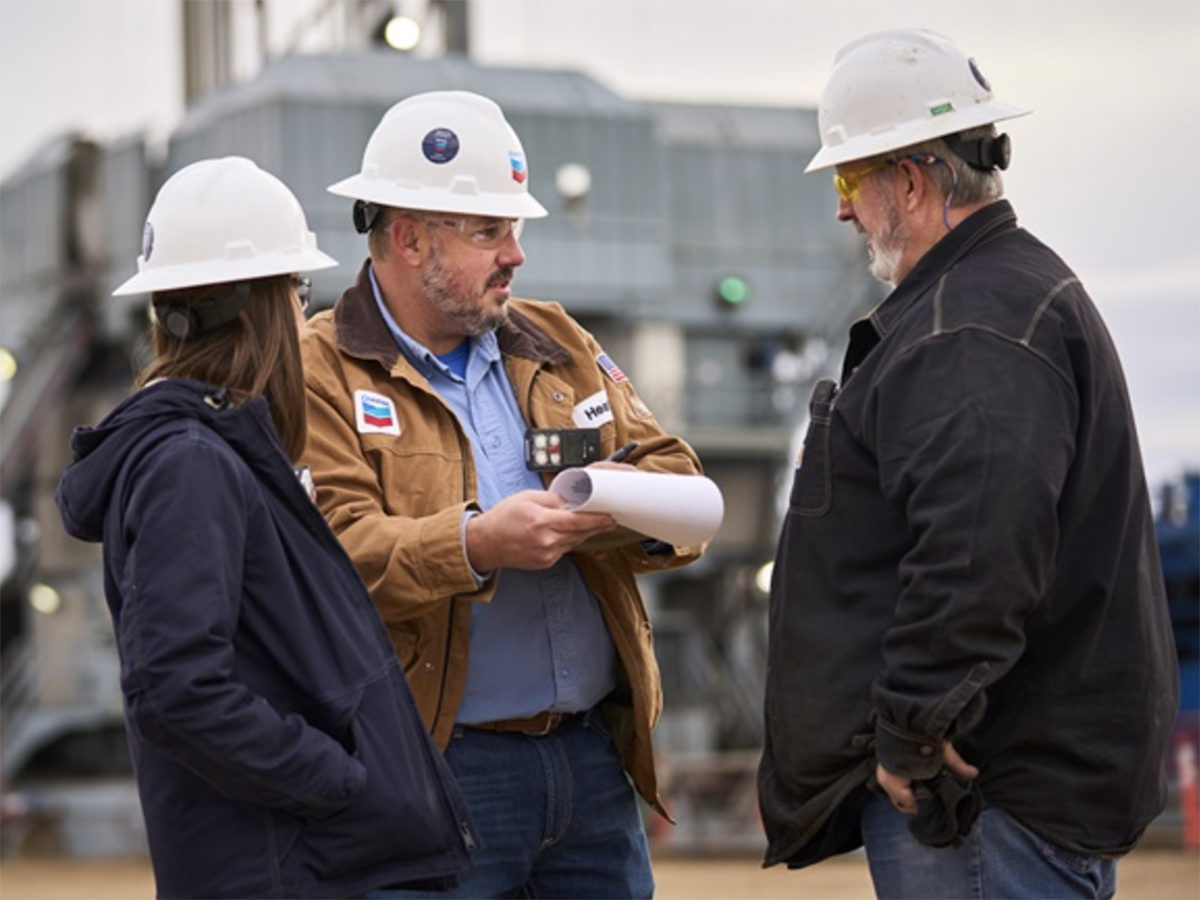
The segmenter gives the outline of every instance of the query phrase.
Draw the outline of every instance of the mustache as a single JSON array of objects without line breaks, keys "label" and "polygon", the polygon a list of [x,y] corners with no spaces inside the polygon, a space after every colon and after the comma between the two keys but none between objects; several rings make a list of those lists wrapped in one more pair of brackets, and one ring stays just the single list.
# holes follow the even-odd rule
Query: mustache
[{"label": "mustache", "polygon": [[498,286],[513,279],[515,272],[515,267],[508,266],[500,269],[489,278],[487,284],[489,288]]}]

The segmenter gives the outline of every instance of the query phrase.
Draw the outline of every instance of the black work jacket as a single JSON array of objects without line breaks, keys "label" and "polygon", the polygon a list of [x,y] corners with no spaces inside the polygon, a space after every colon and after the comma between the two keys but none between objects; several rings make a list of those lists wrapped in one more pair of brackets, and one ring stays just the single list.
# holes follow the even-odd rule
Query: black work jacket
[{"label": "black work jacket", "polygon": [[1165,804],[1163,756],[1178,706],[1178,670],[1147,491],[1130,403],[1117,353],[1096,309],[1074,274],[1051,250],[1018,226],[1010,204],[999,200],[971,216],[935,245],[874,313],[852,327],[840,385],[819,383],[778,549],[771,600],[765,748],[760,773],[760,800],[769,843],[765,862],[802,866],[861,845],[858,818],[878,759],[888,770],[913,779],[934,775],[946,740],[979,768],[984,801],[1000,807],[1056,844],[1085,854],[1127,852]]}]

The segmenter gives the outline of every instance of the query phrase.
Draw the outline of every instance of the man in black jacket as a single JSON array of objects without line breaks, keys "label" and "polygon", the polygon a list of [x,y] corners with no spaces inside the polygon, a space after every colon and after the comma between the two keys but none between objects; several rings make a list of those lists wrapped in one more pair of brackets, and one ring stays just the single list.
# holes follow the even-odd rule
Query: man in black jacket
[{"label": "man in black jacket", "polygon": [[1163,756],[1178,706],[1178,672],[1139,447],[1120,362],[1100,316],[1077,278],[1053,252],[1020,227],[1001,190],[1010,144],[994,124],[1026,112],[997,101],[976,63],[946,38],[926,31],[892,31],[866,37],[842,49],[820,103],[821,148],[807,171],[834,167],[839,217],[865,235],[871,272],[895,290],[852,330],[840,380],[819,383],[775,566],[760,801],[769,843],[765,863],[801,867],[864,844],[880,897],[1102,897],[1115,893],[1116,858],[1130,850],[1166,802]]}]

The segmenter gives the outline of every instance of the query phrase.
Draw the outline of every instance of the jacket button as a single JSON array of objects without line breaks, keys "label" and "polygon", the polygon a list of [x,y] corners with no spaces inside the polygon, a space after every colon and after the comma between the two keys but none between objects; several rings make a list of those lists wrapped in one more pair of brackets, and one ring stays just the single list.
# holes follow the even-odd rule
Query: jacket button
[{"label": "jacket button", "polygon": [[556,402],[562,402],[565,398],[564,394],[556,391],[552,395],[552,399]]},{"label": "jacket button", "polygon": [[434,667],[432,663],[427,661],[424,665],[425,670],[428,671],[432,671]]},{"label": "jacket button", "polygon": [[920,753],[925,756],[930,756],[935,752],[935,748],[929,745],[925,745],[920,748]]}]

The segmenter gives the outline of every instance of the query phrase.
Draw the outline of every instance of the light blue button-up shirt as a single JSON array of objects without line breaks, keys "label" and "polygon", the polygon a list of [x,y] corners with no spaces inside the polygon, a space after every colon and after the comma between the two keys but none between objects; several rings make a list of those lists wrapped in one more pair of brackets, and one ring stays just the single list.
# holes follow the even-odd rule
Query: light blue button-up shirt
[{"label": "light blue button-up shirt", "polygon": [[[565,557],[546,571],[501,570],[492,601],[471,604],[470,664],[457,722],[471,724],[532,716],[544,711],[573,712],[590,709],[615,687],[616,654],[598,603],[572,560]],[[545,490],[540,475],[525,468],[523,444],[526,427],[505,371],[496,336],[492,332],[470,339],[464,355],[458,350],[440,359],[403,332],[384,305],[372,270],[371,280],[376,302],[402,353],[454,412],[470,442],[478,478],[478,504],[485,511],[512,494],[526,489]]]}]

